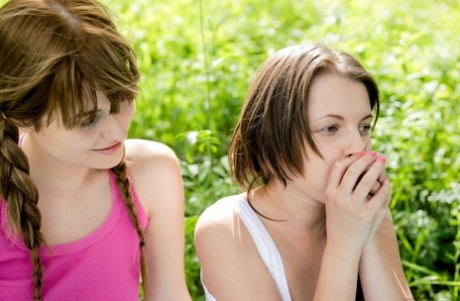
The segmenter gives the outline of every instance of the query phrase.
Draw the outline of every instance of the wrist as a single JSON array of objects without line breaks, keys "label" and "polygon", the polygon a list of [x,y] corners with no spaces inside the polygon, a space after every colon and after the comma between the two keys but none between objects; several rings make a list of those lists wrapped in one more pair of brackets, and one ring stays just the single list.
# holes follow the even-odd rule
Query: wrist
[{"label": "wrist", "polygon": [[336,258],[340,258],[340,260],[350,261],[354,261],[359,262],[364,246],[355,243],[347,242],[341,242],[328,239],[325,246],[324,255],[329,254]]},{"label": "wrist", "polygon": [[379,239],[378,236],[374,236],[376,237],[369,238],[369,239],[366,243],[363,248],[360,264],[367,264],[371,263],[378,258],[385,254],[384,253]]},{"label": "wrist", "polygon": [[368,251],[380,249],[380,241],[378,235],[371,235],[366,242],[363,247],[363,252],[368,252]]}]

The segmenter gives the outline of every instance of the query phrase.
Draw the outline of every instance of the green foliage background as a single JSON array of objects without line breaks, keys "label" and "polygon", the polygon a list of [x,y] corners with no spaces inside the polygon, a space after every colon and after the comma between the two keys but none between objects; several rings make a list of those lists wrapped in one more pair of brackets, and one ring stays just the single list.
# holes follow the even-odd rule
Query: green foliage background
[{"label": "green foliage background", "polygon": [[131,136],[159,140],[171,146],[181,159],[186,193],[186,269],[189,288],[195,300],[203,300],[199,276],[199,264],[196,259],[193,244],[193,229],[198,216],[208,206],[224,195],[238,192],[227,176],[226,153],[229,139],[254,71],[268,55],[290,44],[311,40],[350,52],[374,75],[381,88],[384,109],[373,137],[375,148],[388,157],[388,173],[393,185],[392,211],[396,225],[405,272],[416,300],[459,300],[460,212],[460,122],[457,117],[460,113],[460,31],[458,25],[460,18],[460,1],[377,0],[371,1],[345,0],[322,1],[318,0],[222,0],[218,1],[186,0],[106,1],[120,16],[119,25],[133,41],[137,50],[143,75],[137,107],[138,111],[131,129]]},{"label": "green foliage background", "polygon": [[194,300],[204,300],[199,279],[199,265],[193,248],[193,230],[198,216],[208,206],[221,197],[238,191],[227,175],[226,152],[229,139],[254,71],[268,55],[290,44],[311,40],[344,50],[357,57],[375,77],[381,89],[383,108],[373,139],[375,148],[388,157],[388,172],[393,188],[392,210],[399,240],[401,254],[406,275],[416,300],[459,300],[460,275],[460,122],[457,118],[460,114],[460,1],[378,0],[224,0],[214,1],[190,0],[103,0],[118,16],[117,23],[136,48],[142,73],[141,91],[137,103],[137,113],[130,131],[130,136],[162,141],[173,148],[181,160],[186,196],[186,269],[188,285]]}]

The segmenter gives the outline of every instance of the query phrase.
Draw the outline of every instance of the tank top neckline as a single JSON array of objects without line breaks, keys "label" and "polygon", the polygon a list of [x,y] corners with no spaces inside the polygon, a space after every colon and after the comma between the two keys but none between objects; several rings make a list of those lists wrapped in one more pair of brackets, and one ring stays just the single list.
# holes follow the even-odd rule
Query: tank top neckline
[{"label": "tank top neckline", "polygon": [[[76,252],[88,247],[99,241],[111,231],[116,224],[121,215],[123,204],[115,179],[114,173],[110,170],[107,170],[110,182],[112,195],[112,201],[111,208],[108,215],[99,227],[86,236],[76,240],[64,243],[45,246],[40,247],[41,256],[49,256],[64,255]],[[9,229],[7,221],[7,205],[5,201],[1,199],[0,210],[0,214],[1,220],[0,227],[12,242],[20,248],[26,250],[28,249],[22,239],[18,235],[14,235]],[[20,147],[26,134],[21,134],[19,138],[18,144]],[[133,190],[133,198],[137,197]]]}]

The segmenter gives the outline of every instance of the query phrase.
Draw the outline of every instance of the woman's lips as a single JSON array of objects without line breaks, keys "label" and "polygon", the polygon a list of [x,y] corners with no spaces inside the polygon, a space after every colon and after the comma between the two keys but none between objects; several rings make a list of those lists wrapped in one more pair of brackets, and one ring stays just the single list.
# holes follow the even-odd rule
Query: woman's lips
[{"label": "woman's lips", "polygon": [[102,154],[107,154],[109,155],[115,153],[122,145],[121,141],[116,143],[110,146],[105,148],[96,149],[93,151],[95,151]]}]

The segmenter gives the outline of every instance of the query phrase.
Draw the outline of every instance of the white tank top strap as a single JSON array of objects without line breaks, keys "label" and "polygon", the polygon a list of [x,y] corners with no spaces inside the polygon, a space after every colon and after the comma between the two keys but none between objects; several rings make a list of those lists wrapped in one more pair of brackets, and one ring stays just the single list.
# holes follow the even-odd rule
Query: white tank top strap
[{"label": "white tank top strap", "polygon": [[[269,271],[276,284],[283,301],[292,301],[289,291],[289,289],[281,256],[273,240],[261,221],[249,204],[246,199],[239,195],[237,196],[232,196],[231,205],[233,209],[239,216],[244,223],[255,243],[262,259]],[[215,297],[209,292],[201,276],[203,287],[205,293],[206,301],[216,301]]]},{"label": "white tank top strap", "polygon": [[239,199],[233,204],[233,208],[237,213],[250,233],[258,249],[260,255],[268,269],[277,286],[283,301],[291,301],[291,298],[283,264],[281,256],[273,240],[260,219],[256,212],[252,209],[247,200],[240,196]]}]

